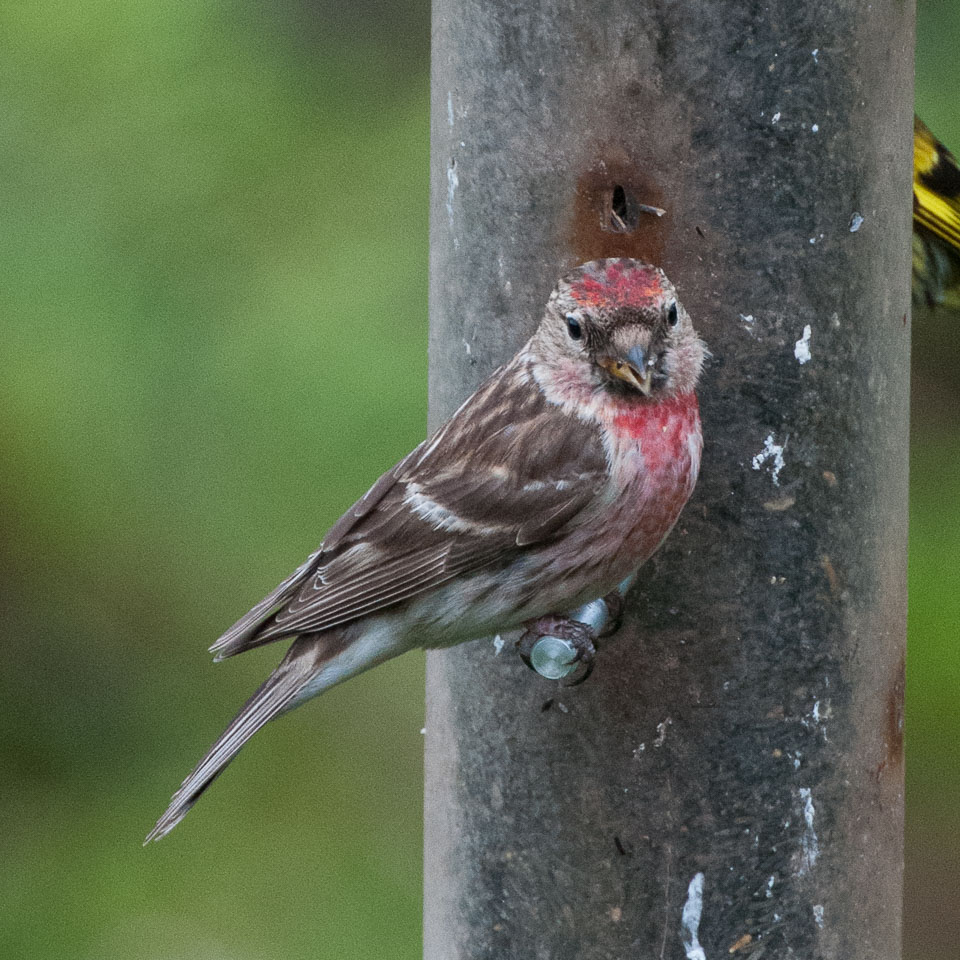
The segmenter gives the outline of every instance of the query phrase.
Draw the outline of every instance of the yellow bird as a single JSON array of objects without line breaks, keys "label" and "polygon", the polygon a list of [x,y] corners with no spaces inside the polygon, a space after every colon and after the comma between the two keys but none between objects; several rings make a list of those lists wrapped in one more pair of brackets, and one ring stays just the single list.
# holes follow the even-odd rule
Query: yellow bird
[{"label": "yellow bird", "polygon": [[939,304],[960,310],[960,168],[954,155],[942,145],[920,119],[915,116],[914,127],[913,235],[913,268],[912,287],[914,304],[932,307]]}]

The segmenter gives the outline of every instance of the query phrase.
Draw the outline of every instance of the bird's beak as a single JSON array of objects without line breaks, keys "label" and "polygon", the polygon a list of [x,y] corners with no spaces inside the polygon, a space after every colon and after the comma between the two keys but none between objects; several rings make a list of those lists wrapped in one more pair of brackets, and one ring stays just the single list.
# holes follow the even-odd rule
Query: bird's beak
[{"label": "bird's beak", "polygon": [[601,365],[616,377],[626,382],[646,396],[650,396],[652,385],[653,372],[647,362],[646,350],[639,346],[634,346],[629,350],[625,359],[617,358],[604,358],[599,361]]}]

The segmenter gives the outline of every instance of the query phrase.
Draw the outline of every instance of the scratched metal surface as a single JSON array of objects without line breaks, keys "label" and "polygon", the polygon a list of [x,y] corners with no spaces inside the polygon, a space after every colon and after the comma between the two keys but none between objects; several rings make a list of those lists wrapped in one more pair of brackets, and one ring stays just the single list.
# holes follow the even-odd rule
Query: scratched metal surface
[{"label": "scratched metal surface", "polygon": [[[532,331],[555,276],[574,263],[600,256],[634,255],[663,264],[714,355],[700,389],[705,441],[701,481],[677,528],[632,591],[627,622],[585,685],[568,690],[539,679],[488,640],[428,655],[425,956],[430,959],[578,958],[895,958],[900,950],[903,653],[905,616],[912,4],[893,2],[673,4],[553,0],[532,4],[434,0],[432,97],[431,416],[435,425]],[[665,208],[663,218],[637,211],[641,202]]]}]

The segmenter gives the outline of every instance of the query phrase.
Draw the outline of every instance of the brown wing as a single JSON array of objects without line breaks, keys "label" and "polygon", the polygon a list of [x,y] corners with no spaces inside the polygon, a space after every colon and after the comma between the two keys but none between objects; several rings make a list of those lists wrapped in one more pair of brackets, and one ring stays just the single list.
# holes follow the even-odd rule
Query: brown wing
[{"label": "brown wing", "polygon": [[515,361],[492,376],[429,441],[425,442],[387,473],[336,523],[321,546],[298,570],[211,646],[220,659],[281,637],[323,631],[401,602],[481,566],[507,564],[524,548],[550,539],[581,513],[604,483],[608,470],[599,432],[545,401],[524,365]]}]

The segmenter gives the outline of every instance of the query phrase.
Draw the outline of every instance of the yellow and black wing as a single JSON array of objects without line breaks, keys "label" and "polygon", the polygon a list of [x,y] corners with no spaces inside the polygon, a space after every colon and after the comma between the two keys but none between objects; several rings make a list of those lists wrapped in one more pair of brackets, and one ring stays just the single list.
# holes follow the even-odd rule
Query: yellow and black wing
[{"label": "yellow and black wing", "polygon": [[954,155],[942,145],[920,119],[915,117],[914,129],[913,234],[913,293],[915,301],[933,306],[939,304],[960,308],[960,168]]}]

